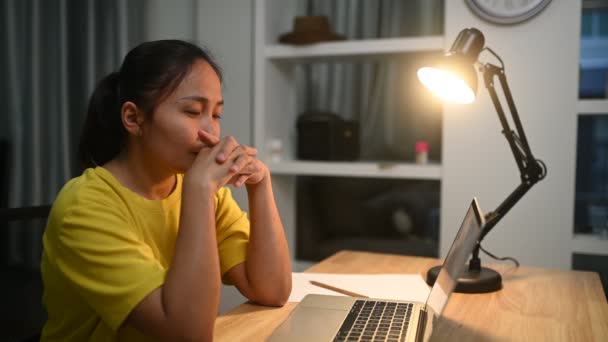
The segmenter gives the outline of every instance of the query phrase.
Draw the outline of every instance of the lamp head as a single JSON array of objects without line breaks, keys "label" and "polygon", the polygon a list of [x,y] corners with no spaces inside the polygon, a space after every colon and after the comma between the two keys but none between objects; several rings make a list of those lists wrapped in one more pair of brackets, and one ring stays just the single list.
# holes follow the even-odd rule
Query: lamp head
[{"label": "lamp head", "polygon": [[477,88],[477,76],[475,68],[475,64],[480,53],[484,46],[485,39],[482,33],[478,29],[470,28],[461,31],[455,40],[451,48],[442,58],[438,64],[432,67],[426,66],[419,69],[417,73],[419,80],[434,94],[448,102],[455,103],[466,104],[474,101]]}]

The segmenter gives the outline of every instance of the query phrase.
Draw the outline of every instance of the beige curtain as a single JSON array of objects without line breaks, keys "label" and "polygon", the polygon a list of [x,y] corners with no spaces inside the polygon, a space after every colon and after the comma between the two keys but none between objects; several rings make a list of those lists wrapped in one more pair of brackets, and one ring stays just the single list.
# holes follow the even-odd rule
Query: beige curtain
[{"label": "beige curtain", "polygon": [[[142,40],[144,24],[141,19],[145,4],[145,0],[4,0],[0,8],[2,64],[2,83],[0,119],[0,139],[9,142],[8,179],[8,192],[4,201],[10,208],[50,204],[66,181],[79,173],[75,158],[76,147],[89,96],[98,79],[118,67],[127,49]],[[3,264],[14,265],[23,264],[38,267],[40,257],[41,235],[44,228],[44,222],[11,225],[0,232],[1,248],[4,252]]]}]

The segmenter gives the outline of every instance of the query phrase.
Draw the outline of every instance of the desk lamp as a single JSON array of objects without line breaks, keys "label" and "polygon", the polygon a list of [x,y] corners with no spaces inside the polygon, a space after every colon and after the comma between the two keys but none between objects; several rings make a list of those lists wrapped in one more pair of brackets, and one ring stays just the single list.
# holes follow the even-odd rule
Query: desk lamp
[{"label": "desk lamp", "polygon": [[[437,96],[447,102],[463,104],[474,102],[477,88],[477,78],[476,69],[482,74],[485,86],[489,93],[503,129],[502,133],[505,135],[518,167],[520,171],[521,183],[493,212],[489,212],[486,216],[486,223],[482,230],[469,262],[468,268],[459,278],[456,292],[469,293],[480,293],[497,291],[502,288],[501,277],[496,271],[481,266],[479,255],[482,240],[489,232],[525,194],[535,183],[543,179],[546,174],[546,166],[542,161],[534,158],[529,146],[510,91],[506,79],[504,65],[500,57],[488,47],[484,47],[485,40],[482,32],[475,28],[469,28],[461,31],[455,40],[451,48],[435,67],[423,67],[418,70],[417,75],[420,81]],[[501,87],[517,132],[511,129],[495,90],[494,83],[495,76],[499,79]],[[500,63],[501,67],[488,63],[482,63],[478,61],[479,53],[486,50],[497,58]],[[433,284],[438,274],[440,266],[429,269],[427,273],[427,283]]]}]

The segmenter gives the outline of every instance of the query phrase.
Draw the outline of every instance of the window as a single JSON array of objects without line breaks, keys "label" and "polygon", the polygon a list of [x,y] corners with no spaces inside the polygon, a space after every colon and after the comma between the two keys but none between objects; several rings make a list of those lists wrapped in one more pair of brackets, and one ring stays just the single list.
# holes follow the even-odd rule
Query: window
[{"label": "window", "polygon": [[606,98],[608,94],[608,1],[583,1],[583,9],[581,35],[580,58],[580,73],[579,98]]}]

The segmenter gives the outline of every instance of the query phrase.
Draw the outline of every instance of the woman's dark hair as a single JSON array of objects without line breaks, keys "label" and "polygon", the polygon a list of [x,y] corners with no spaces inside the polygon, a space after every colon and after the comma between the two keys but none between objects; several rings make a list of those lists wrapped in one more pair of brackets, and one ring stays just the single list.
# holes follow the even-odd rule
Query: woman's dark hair
[{"label": "woman's dark hair", "polygon": [[126,142],[127,132],[122,123],[121,116],[121,109],[124,102],[129,101],[133,102],[144,112],[147,117],[151,117],[157,105],[173,92],[190,71],[194,63],[199,60],[204,60],[216,71],[221,83],[222,79],[221,69],[210,54],[202,48],[193,44],[179,40],[160,40],[143,43],[132,49],[125,57],[119,72],[113,72],[101,80],[91,96],[85,121],[79,144],[78,159],[82,168],[92,167],[106,163],[115,157],[121,150]]}]

